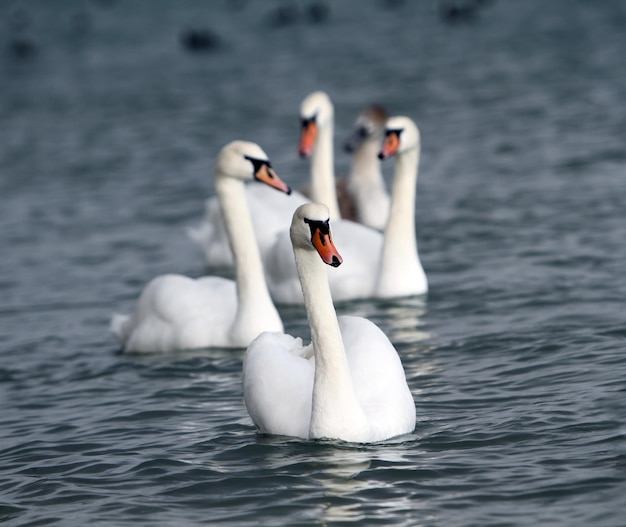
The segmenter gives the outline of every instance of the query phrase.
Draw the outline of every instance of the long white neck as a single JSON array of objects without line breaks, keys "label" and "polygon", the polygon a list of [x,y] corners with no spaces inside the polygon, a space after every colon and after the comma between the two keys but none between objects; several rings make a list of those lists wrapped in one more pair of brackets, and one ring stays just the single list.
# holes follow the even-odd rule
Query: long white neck
[{"label": "long white neck", "polygon": [[370,227],[381,230],[385,228],[388,216],[390,200],[383,177],[380,164],[377,155],[380,148],[379,142],[375,139],[367,139],[353,155],[351,170],[348,180],[348,188],[355,203],[358,221]]},{"label": "long white neck", "polygon": [[356,396],[330,291],[325,265],[314,250],[295,249],[296,264],[302,287],[307,316],[311,331],[311,335],[315,358],[315,371],[312,401],[312,413],[309,433],[311,438],[335,438],[347,440],[359,440],[367,430],[367,420]]},{"label": "long white neck", "polygon": [[238,310],[231,332],[231,338],[241,340],[241,346],[247,346],[260,332],[273,326],[279,331],[282,327],[282,323],[268,291],[263,271],[262,262],[246,200],[245,187],[242,181],[229,177],[221,177],[215,177],[216,190],[229,243],[233,255],[237,288]]},{"label": "long white neck", "polygon": [[384,297],[401,296],[422,293],[427,288],[425,275],[418,254],[415,230],[415,204],[417,175],[419,159],[419,149],[412,149],[396,155],[391,197],[391,205],[388,222],[384,232],[384,238],[377,290],[377,296]]},{"label": "long white neck", "polygon": [[340,215],[335,185],[334,162],[333,137],[334,133],[332,120],[318,128],[318,134],[312,156],[311,165],[311,197],[312,201],[325,204],[329,208],[331,221],[340,219]]},{"label": "long white neck", "polygon": [[350,184],[357,181],[360,184],[364,184],[370,187],[377,187],[384,188],[384,182],[379,161],[377,155],[380,149],[380,145],[378,141],[374,139],[367,139],[359,147],[352,157],[351,170],[349,177]]}]

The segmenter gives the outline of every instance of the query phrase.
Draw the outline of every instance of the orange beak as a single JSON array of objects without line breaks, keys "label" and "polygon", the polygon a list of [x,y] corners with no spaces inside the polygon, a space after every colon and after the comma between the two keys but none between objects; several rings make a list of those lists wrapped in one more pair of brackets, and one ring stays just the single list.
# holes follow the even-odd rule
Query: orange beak
[{"label": "orange beak", "polygon": [[274,171],[268,164],[264,162],[259,165],[254,175],[255,179],[289,195],[291,191],[290,187],[279,178]]},{"label": "orange beak", "polygon": [[381,150],[378,156],[381,160],[395,154],[399,148],[400,142],[399,131],[387,131]]},{"label": "orange beak", "polygon": [[302,120],[302,128],[299,145],[299,155],[302,157],[307,157],[311,155],[317,136],[318,128],[314,118]]},{"label": "orange beak", "polygon": [[315,227],[312,231],[312,237],[311,239],[312,243],[322,259],[325,263],[334,267],[337,267],[344,261],[334,245],[330,229],[328,229],[328,232],[324,232],[321,228]]}]

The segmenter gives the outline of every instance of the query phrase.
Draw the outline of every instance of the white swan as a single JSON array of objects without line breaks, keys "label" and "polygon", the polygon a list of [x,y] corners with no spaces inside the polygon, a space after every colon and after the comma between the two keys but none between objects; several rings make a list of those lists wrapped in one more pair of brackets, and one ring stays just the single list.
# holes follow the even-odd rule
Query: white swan
[{"label": "white swan", "polygon": [[[346,261],[337,271],[329,274],[330,287],[334,301],[380,297],[395,297],[425,294],[428,290],[428,282],[419,258],[415,233],[415,199],[420,147],[420,134],[414,122],[407,117],[393,117],[387,120],[385,130],[385,140],[379,155],[384,158],[395,154],[396,158],[392,189],[389,219],[383,233],[347,220],[335,221],[333,228],[335,238],[341,246]],[[288,233],[283,231],[277,235],[275,244],[264,256],[266,277],[270,293],[275,302],[283,304],[301,304],[303,300]]]},{"label": "white swan", "polygon": [[392,187],[390,213],[384,232],[384,239],[379,270],[375,281],[374,296],[384,298],[424,294],[428,292],[428,281],[419,257],[415,229],[415,211],[416,187],[421,146],[420,131],[410,118],[403,116],[389,118],[385,126],[385,138],[379,157],[383,159],[395,155],[395,163]]},{"label": "white swan", "polygon": [[326,438],[357,442],[373,442],[412,432],[415,426],[415,406],[399,356],[390,341],[376,325],[363,317],[336,317],[324,263],[338,267],[342,261],[332,241],[327,206],[311,203],[299,207],[294,214],[290,234],[312,337],[311,345],[303,347],[301,339],[280,333],[264,332],[251,343],[246,352],[243,363],[244,400],[250,416],[260,432],[306,438]]},{"label": "white swan", "polygon": [[233,141],[225,146],[219,153],[215,170],[215,186],[235,260],[236,282],[224,278],[211,276],[195,279],[173,274],[157,276],[145,287],[131,315],[113,315],[110,328],[119,338],[125,352],[161,352],[185,349],[213,347],[228,347],[245,348],[262,330],[282,331],[283,326],[279,315],[270,298],[264,278],[261,260],[245,198],[245,181],[256,179],[286,193],[291,191],[275,174],[264,151],[257,144],[241,141]]},{"label": "white swan", "polygon": [[[345,184],[345,192],[339,193],[339,201],[342,218],[351,219],[378,230],[383,230],[387,222],[390,205],[390,197],[381,171],[379,153],[386,121],[388,117],[384,108],[375,104],[368,107],[360,113],[356,121],[351,135],[344,145],[345,150],[352,153],[351,169]],[[337,181],[339,187],[342,179]],[[348,207],[349,212],[343,212]]]}]

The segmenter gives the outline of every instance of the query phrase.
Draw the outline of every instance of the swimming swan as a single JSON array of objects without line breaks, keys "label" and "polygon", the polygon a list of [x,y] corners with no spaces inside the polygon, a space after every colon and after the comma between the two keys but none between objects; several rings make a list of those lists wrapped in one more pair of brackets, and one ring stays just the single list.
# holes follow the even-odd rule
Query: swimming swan
[{"label": "swimming swan", "polygon": [[218,156],[214,175],[216,191],[222,211],[224,222],[235,259],[236,282],[221,277],[211,276],[196,279],[174,274],[161,275],[150,281],[143,291],[131,315],[114,315],[111,321],[111,329],[119,338],[125,352],[159,352],[208,347],[245,348],[262,331],[282,331],[283,326],[279,315],[270,298],[264,277],[261,260],[246,202],[244,181],[256,179],[288,194],[290,188],[276,176],[264,151],[253,142],[233,141],[222,148]]},{"label": "swimming swan", "polygon": [[244,400],[250,417],[259,430],[264,433],[316,439],[325,438],[356,442],[373,442],[412,432],[415,426],[415,406],[399,356],[385,334],[373,322],[360,317],[344,316],[337,318],[329,288],[325,263],[335,267],[343,262],[333,243],[329,223],[329,209],[321,204],[311,203],[299,207],[294,213],[290,233],[312,338],[311,344],[303,348],[302,340],[282,333],[264,332],[251,343],[244,356],[243,367]]},{"label": "swimming swan", "polygon": [[[393,178],[389,219],[383,233],[348,220],[333,221],[334,238],[340,244],[346,263],[328,276],[332,296],[335,301],[368,298],[385,298],[425,294],[428,290],[428,282],[419,258],[415,233],[415,201],[420,149],[420,133],[414,122],[407,117],[392,117],[387,120],[385,128],[385,139],[379,156],[383,159],[395,155],[396,159]],[[303,298],[293,257],[288,231],[283,231],[276,236],[276,241],[264,257],[266,277],[270,293],[275,302],[283,304],[302,304]]]}]

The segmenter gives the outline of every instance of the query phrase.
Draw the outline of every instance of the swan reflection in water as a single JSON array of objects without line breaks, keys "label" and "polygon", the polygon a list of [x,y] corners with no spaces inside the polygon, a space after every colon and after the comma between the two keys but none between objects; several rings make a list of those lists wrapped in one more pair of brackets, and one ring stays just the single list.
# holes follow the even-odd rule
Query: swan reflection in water
[{"label": "swan reflection in water", "polygon": [[409,296],[387,299],[372,299],[354,302],[336,304],[338,314],[348,314],[368,318],[382,329],[394,345],[402,344],[423,343],[431,339],[433,335],[429,332],[421,329],[424,324],[423,319],[427,312],[427,304],[425,296]]},{"label": "swan reflection in water", "polygon": [[[303,478],[302,485],[306,489],[308,509],[316,508],[319,512],[316,519],[324,524],[332,524],[336,522],[362,522],[371,517],[387,514],[391,510],[412,514],[414,506],[408,497],[394,490],[394,477],[389,477],[392,471],[410,471],[414,464],[414,457],[419,454],[416,434],[412,433],[379,443],[355,445],[333,440],[307,441],[263,435],[258,435],[258,442],[270,450],[264,457],[264,468],[273,472],[298,474]],[[371,495],[384,495],[385,511],[380,510],[380,499],[372,504]]]}]

